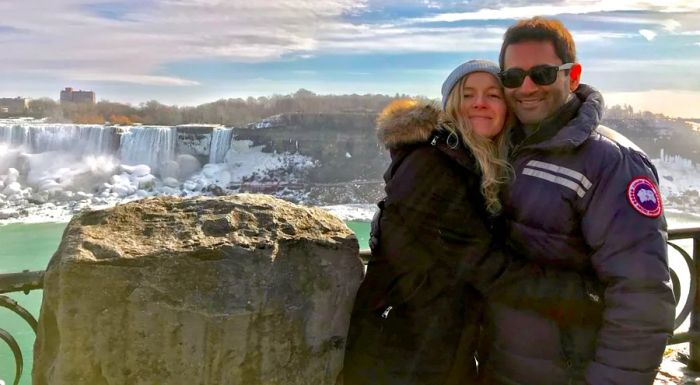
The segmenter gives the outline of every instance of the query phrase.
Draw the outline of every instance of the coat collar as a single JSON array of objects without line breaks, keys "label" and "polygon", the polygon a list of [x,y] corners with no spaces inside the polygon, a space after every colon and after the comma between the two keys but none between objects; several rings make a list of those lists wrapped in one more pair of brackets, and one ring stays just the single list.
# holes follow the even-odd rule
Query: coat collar
[{"label": "coat collar", "polygon": [[476,162],[471,153],[463,144],[459,136],[449,132],[456,132],[456,129],[449,130],[445,128],[449,123],[444,114],[435,104],[403,99],[390,103],[380,114],[377,120],[377,133],[379,141],[385,148],[389,149],[393,157],[401,156],[417,145],[432,145],[463,167],[472,170],[476,170]]},{"label": "coat collar", "polygon": [[568,150],[578,147],[590,137],[601,121],[604,108],[603,96],[596,89],[582,83],[573,94],[569,101],[562,106],[555,114],[541,122],[539,129],[528,138],[524,138],[522,128],[518,127],[512,131],[511,143],[522,149],[549,150]]}]

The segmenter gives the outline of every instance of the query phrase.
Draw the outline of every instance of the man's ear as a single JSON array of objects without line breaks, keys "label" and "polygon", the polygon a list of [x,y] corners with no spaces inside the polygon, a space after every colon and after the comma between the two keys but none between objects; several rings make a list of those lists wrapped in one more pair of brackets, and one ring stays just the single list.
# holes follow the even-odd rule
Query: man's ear
[{"label": "man's ear", "polygon": [[571,67],[571,68],[569,72],[569,87],[571,92],[574,92],[578,87],[580,82],[582,70],[582,68],[581,64],[577,63]]}]

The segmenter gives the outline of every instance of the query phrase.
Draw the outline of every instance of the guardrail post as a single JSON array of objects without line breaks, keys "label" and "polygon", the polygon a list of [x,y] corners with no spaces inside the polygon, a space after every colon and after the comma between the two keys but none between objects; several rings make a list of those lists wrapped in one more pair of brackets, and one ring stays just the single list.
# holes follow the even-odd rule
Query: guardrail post
[{"label": "guardrail post", "polygon": [[[700,330],[700,284],[697,284],[695,290],[695,295],[689,330],[691,336],[697,335]],[[700,371],[700,341],[694,338],[691,338],[689,343],[690,351],[690,361],[688,366],[691,371]],[[693,251],[694,271],[693,273],[697,283],[700,278],[700,237],[696,233],[693,238]]]}]

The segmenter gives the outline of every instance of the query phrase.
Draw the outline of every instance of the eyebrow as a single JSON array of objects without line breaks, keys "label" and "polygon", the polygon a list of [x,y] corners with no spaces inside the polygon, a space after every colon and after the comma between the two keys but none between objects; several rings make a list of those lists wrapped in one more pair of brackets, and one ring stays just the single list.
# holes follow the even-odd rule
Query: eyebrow
[{"label": "eyebrow", "polygon": [[[486,88],[487,92],[489,90],[495,89],[493,90],[499,90],[500,92],[500,87],[496,86],[490,86]],[[476,87],[465,86],[467,87],[463,87],[463,91],[470,90],[474,90],[475,88]]]}]

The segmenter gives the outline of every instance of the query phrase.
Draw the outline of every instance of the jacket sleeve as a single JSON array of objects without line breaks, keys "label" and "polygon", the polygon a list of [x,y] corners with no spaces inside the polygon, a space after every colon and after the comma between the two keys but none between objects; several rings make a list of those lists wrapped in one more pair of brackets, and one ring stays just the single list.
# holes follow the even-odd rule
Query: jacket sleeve
[{"label": "jacket sleeve", "polygon": [[647,177],[659,190],[655,169],[645,156],[631,150],[617,149],[618,153],[605,159],[605,168],[593,189],[589,191],[590,196],[582,217],[582,231],[587,243],[592,249],[592,262],[596,274],[605,286],[603,318],[594,358],[586,370],[586,382],[591,385],[623,384],[628,385],[652,385],[669,336],[673,332],[675,301],[671,288],[667,255],[666,221],[662,214],[654,218],[652,212],[645,213],[634,208],[627,192],[631,181]]},{"label": "jacket sleeve", "polygon": [[492,240],[491,233],[482,208],[483,200],[477,198],[480,193],[478,176],[452,164],[452,160],[432,147],[422,147],[407,155],[395,169],[386,190],[387,197],[380,223],[380,235],[379,248],[400,275],[420,274],[437,265],[445,267],[483,293],[501,279],[512,278],[517,274],[509,274],[510,271],[523,271],[524,263],[514,261],[509,253],[490,253]]}]

